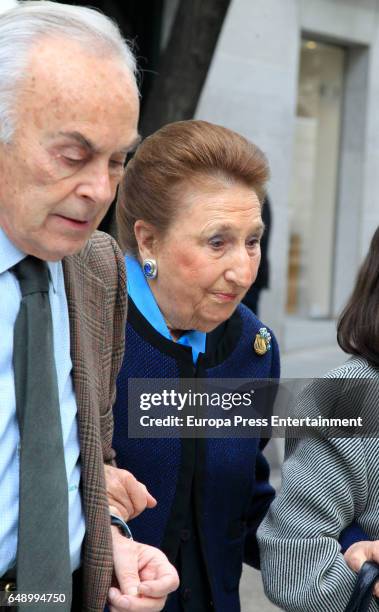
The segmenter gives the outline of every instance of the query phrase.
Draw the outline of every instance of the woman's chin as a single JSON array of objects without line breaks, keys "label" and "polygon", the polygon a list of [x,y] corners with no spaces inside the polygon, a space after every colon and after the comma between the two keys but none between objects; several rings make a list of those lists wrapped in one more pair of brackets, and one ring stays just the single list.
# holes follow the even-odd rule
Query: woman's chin
[{"label": "woman's chin", "polygon": [[222,309],[218,309],[217,313],[213,312],[209,314],[209,317],[205,318],[201,321],[199,321],[195,328],[198,331],[208,333],[214,330],[220,325],[229,319],[235,310],[238,304],[227,304],[229,305],[224,305]]}]

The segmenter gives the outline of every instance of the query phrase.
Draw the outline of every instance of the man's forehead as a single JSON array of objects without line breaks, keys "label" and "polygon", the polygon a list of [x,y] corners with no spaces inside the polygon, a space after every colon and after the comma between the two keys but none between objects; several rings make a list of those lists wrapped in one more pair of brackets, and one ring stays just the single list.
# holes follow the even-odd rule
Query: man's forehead
[{"label": "man's forehead", "polygon": [[87,49],[80,42],[62,37],[46,37],[31,48],[25,82],[26,87],[49,93],[49,87],[52,93],[58,92],[62,95],[66,90],[71,95],[77,96],[90,89],[92,84],[97,89],[97,93],[104,96],[111,95],[115,96],[128,94],[127,90],[137,90],[134,76],[120,57],[110,53],[99,53],[95,50]]},{"label": "man's forehead", "polygon": [[90,149],[96,150],[103,148],[128,152],[136,144],[139,101],[138,94],[133,77],[123,65],[111,58],[98,62],[94,56],[86,56],[82,63],[76,64],[75,69],[68,69],[66,64],[59,71],[55,62],[47,58],[48,66],[42,65],[40,59],[30,63],[28,74],[20,88],[20,92],[17,102],[20,112],[19,116],[21,121],[43,131],[48,137],[63,133]]},{"label": "man's forehead", "polygon": [[[52,140],[63,138],[61,139],[74,142],[92,153],[102,153],[104,152],[99,144],[83,133],[79,131],[71,131],[59,130],[59,131],[51,135]],[[141,135],[133,135],[130,141],[118,147],[115,152],[126,155],[134,151],[137,147],[141,140]]]}]

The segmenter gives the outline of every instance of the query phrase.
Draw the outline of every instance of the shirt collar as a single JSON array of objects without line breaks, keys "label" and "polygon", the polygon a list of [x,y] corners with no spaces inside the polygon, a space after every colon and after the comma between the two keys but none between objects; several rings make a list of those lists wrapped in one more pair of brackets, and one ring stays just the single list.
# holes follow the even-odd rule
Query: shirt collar
[{"label": "shirt collar", "polygon": [[62,265],[61,261],[55,261],[53,262],[47,262],[49,270],[50,276],[50,281],[51,281],[54,293],[57,293],[58,288],[58,284],[59,272]]},{"label": "shirt collar", "polygon": [[[15,246],[8,237],[2,228],[0,226],[0,274],[1,274],[7,271],[26,257],[26,254]],[[47,262],[51,280],[53,287],[55,293],[58,287],[58,279],[61,262]]]},{"label": "shirt collar", "polygon": [[1,227],[0,228],[0,274],[8,270],[15,265],[25,257],[25,253],[19,250],[10,240]]},{"label": "shirt collar", "polygon": [[[131,298],[139,311],[160,334],[166,338],[172,341],[172,338],[166,323],[147,281],[143,273],[141,265],[136,258],[126,255],[125,260],[127,271],[127,282],[128,294]],[[196,363],[200,352],[204,353],[206,344],[206,333],[195,330],[190,330],[183,334],[177,342],[180,344],[191,347],[193,356],[194,363]]]}]

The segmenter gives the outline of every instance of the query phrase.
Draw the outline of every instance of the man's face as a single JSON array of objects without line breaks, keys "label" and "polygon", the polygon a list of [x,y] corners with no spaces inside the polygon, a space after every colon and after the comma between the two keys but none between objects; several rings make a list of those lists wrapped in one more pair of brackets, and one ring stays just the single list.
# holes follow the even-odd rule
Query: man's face
[{"label": "man's face", "polygon": [[99,224],[113,199],[123,172],[123,166],[127,152],[134,147],[137,139],[138,97],[132,77],[118,60],[89,54],[77,43],[60,39],[46,39],[33,49],[26,77],[15,101],[18,119],[14,136],[10,144],[0,143],[0,225],[14,244],[24,252],[52,262],[79,251]]}]

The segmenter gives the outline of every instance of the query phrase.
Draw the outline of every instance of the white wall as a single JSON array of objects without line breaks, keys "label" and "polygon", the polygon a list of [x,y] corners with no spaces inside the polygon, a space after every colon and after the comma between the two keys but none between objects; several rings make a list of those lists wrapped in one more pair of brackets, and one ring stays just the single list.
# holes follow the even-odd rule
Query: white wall
[{"label": "white wall", "polygon": [[[365,188],[365,180],[370,181],[370,172],[367,174],[367,150],[368,146],[367,129],[368,101],[371,95],[369,89],[369,65],[370,45],[349,48],[347,55],[347,67],[345,78],[344,104],[341,131],[341,146],[338,210],[336,224],[334,286],[333,305],[336,316],[342,309],[355,281],[357,266],[361,259],[361,250],[362,232],[365,224],[364,215],[365,199],[370,200],[370,196]],[[375,198],[371,198],[370,211],[375,203]]]},{"label": "white wall", "polygon": [[[365,169],[362,188],[362,214],[360,232],[360,253],[362,257],[367,251],[371,237],[379,223],[379,114],[378,110],[379,100],[379,26],[375,33],[375,37],[370,48],[368,63],[368,97],[366,109],[367,114],[365,134]],[[358,108],[358,116],[361,115]]]}]

